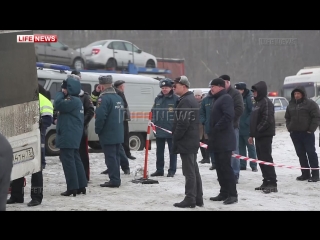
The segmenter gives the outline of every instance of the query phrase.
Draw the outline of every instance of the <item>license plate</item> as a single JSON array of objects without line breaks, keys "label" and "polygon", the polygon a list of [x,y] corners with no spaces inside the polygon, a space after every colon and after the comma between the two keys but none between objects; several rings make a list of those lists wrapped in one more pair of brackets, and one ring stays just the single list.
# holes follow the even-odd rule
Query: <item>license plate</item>
[{"label": "license plate", "polygon": [[23,162],[31,160],[33,160],[35,156],[34,157],[34,153],[33,148],[26,148],[28,149],[24,149],[20,151],[18,151],[13,153],[13,164],[17,164]]}]

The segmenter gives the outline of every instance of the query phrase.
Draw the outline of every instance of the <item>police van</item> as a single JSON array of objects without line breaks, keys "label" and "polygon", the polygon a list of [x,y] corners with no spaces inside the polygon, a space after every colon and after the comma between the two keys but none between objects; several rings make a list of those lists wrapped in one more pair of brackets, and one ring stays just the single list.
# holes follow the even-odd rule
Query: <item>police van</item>
[{"label": "police van", "polygon": [[[132,151],[139,151],[144,150],[148,125],[148,118],[156,96],[160,92],[159,81],[153,78],[134,74],[107,73],[83,72],[81,71],[81,82],[82,90],[90,94],[95,89],[98,84],[98,77],[101,75],[113,75],[113,81],[122,80],[126,81],[125,94],[131,115],[131,121],[129,121],[129,146]],[[37,68],[38,81],[45,89],[49,91],[53,102],[53,100],[57,92],[61,90],[61,82],[66,79],[67,75],[71,73],[69,67],[61,65],[49,64],[44,64]],[[46,155],[54,156],[59,155],[59,149],[55,148],[56,126],[52,125],[47,129],[46,140]],[[88,129],[88,144],[91,149],[100,149],[99,139],[97,134],[95,132],[95,119],[93,118],[89,124]],[[150,140],[155,139],[152,131],[150,134]]]}]

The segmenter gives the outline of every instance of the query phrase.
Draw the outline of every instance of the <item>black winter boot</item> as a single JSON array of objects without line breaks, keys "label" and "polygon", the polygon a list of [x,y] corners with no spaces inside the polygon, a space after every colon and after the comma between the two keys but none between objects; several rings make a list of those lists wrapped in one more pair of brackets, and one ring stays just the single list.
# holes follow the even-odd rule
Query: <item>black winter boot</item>
[{"label": "black winter boot", "polygon": [[262,191],[265,193],[278,192],[277,187],[277,183],[268,181],[267,184],[267,185]]},{"label": "black winter boot", "polygon": [[255,190],[264,190],[265,188],[266,186],[267,188],[267,181],[263,181],[262,185],[258,187],[255,188]]},{"label": "black winter boot", "polygon": [[311,178],[307,181],[310,182],[318,182],[320,180],[319,177],[319,170],[312,170],[311,173],[312,171],[312,175]]}]

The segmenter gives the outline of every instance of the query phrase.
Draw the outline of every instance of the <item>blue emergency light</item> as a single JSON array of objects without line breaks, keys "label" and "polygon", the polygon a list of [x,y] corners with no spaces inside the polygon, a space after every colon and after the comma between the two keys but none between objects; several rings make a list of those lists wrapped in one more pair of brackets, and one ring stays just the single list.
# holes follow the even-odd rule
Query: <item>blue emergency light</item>
[{"label": "blue emergency light", "polygon": [[56,70],[65,71],[70,70],[70,67],[64,65],[60,65],[48,63],[36,62],[36,67],[43,68],[47,68]]}]

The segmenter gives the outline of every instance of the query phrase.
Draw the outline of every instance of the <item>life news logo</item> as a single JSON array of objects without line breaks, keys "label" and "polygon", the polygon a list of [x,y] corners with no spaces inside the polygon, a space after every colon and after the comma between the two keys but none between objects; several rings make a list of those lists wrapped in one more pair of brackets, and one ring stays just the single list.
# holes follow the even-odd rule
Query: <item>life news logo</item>
[{"label": "life news logo", "polygon": [[33,35],[17,35],[17,42],[20,43],[44,43],[57,42],[57,35],[45,34],[37,34]]}]

